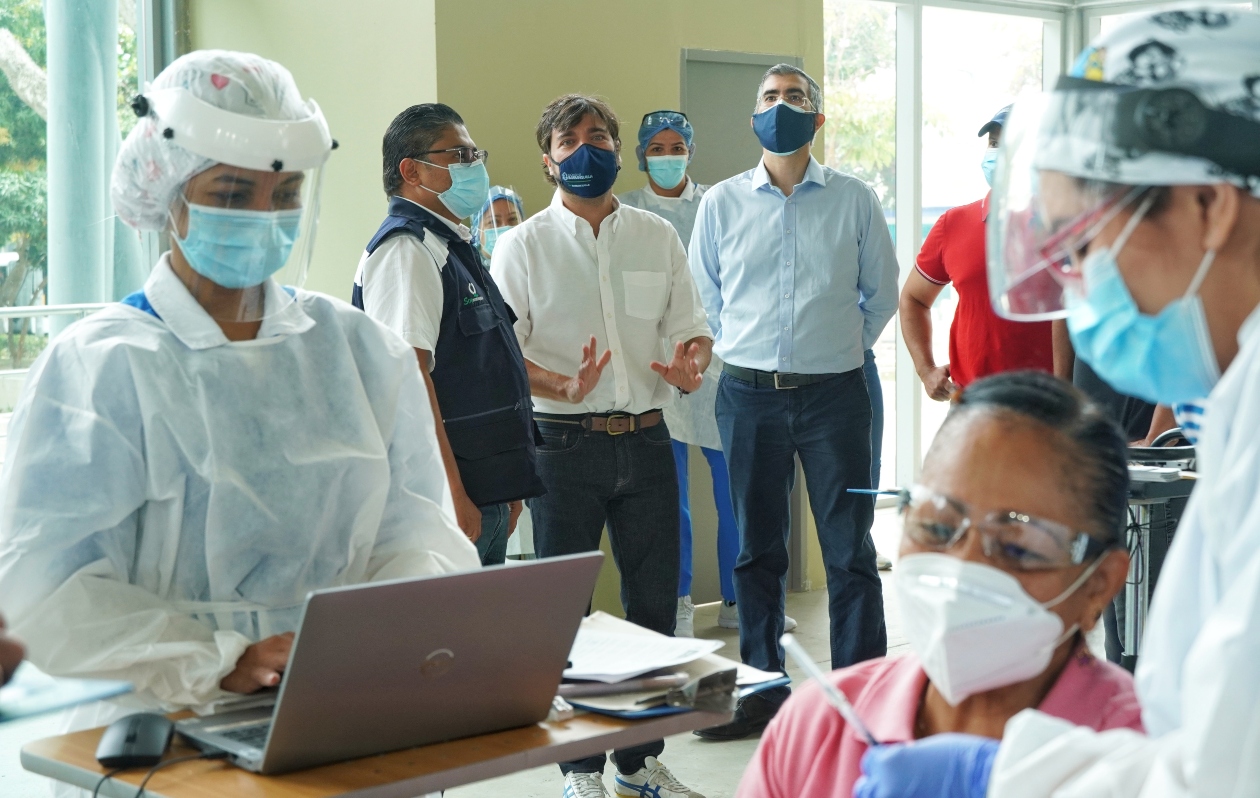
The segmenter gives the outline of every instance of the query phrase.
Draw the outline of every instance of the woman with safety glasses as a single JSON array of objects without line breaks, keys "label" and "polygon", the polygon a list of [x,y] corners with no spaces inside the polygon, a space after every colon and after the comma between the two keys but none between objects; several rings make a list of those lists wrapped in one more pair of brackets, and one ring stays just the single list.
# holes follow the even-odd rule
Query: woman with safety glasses
[{"label": "woman with safety glasses", "polygon": [[1009,318],[1065,318],[1077,354],[1118,391],[1169,406],[1210,395],[1211,408],[1197,448],[1199,479],[1159,575],[1135,676],[1148,737],[1124,730],[1098,734],[1030,710],[1008,723],[1001,744],[969,735],[942,736],[907,746],[882,747],[867,754],[858,798],[990,798],[1060,796],[1211,798],[1260,794],[1260,107],[1253,89],[1260,74],[1260,15],[1231,6],[1185,6],[1137,16],[1091,44],[1053,93],[1016,104],[1001,152],[989,229],[990,285],[996,308]]},{"label": "woman with safety glasses", "polygon": [[[1124,583],[1129,561],[1120,539],[1125,520],[1128,479],[1123,438],[1101,411],[1070,386],[1042,372],[1009,372],[972,383],[952,408],[925,459],[921,481],[902,495],[903,538],[894,581],[904,634],[913,652],[904,656],[872,660],[834,672],[829,678],[848,698],[880,744],[906,742],[946,732],[964,732],[1000,739],[1006,721],[1029,707],[1096,730],[1142,727],[1130,674],[1090,654],[1083,638]],[[818,686],[811,683],[798,690],[770,724],[738,790],[740,796],[849,796],[868,744],[824,699]]]},{"label": "woman with safety glasses", "polygon": [[140,118],[118,154],[112,181],[114,208],[132,228],[168,233],[171,249],[160,257],[142,290],[62,331],[33,366],[12,419],[0,491],[0,604],[29,648],[31,662],[53,675],[121,679],[134,683],[135,694],[75,711],[71,727],[97,725],[137,709],[200,706],[279,684],[306,595],[318,588],[479,567],[476,551],[455,526],[451,497],[437,449],[432,412],[413,354],[402,340],[346,303],[300,289],[317,214],[319,171],[335,145],[316,103],[303,100],[285,67],[252,54],[200,50],[173,61],[133,105]]}]

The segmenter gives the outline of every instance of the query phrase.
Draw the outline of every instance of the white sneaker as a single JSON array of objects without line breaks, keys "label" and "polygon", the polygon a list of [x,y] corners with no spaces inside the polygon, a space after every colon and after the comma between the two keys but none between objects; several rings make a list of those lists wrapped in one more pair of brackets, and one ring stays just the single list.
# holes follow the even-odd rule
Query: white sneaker
[{"label": "white sneaker", "polygon": [[[723,628],[734,629],[739,629],[739,620],[736,602],[724,602],[719,610],[718,625]],[[796,629],[798,625],[796,620],[790,616],[784,615],[784,632],[790,632]]]},{"label": "white sneaker", "polygon": [[700,794],[680,783],[667,768],[654,757],[648,756],[645,761],[644,767],[632,775],[622,775],[619,771],[615,778],[615,793],[619,796],[629,796],[635,798],[705,798]]},{"label": "white sneaker", "polygon": [[604,786],[601,773],[578,773],[574,772],[566,775],[562,794],[562,798],[609,798],[609,794]]},{"label": "white sneaker", "polygon": [[675,637],[694,637],[694,605],[690,596],[678,597],[677,603]]},{"label": "white sneaker", "polygon": [[892,569],[893,565],[892,561],[887,557],[882,554],[877,553],[877,569],[880,571],[888,571]]}]

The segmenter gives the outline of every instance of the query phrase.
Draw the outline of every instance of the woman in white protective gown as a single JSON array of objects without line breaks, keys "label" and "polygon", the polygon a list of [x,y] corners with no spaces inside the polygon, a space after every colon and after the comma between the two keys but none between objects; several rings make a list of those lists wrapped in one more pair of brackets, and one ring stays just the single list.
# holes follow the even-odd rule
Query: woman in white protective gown
[{"label": "woman in white protective gown", "polygon": [[989,278],[996,309],[1009,318],[1065,318],[1077,354],[1119,392],[1170,405],[1211,397],[1197,451],[1199,478],[1158,579],[1135,675],[1147,736],[1130,731],[1094,733],[1028,710],[1009,720],[1001,742],[963,735],[938,735],[904,746],[870,749],[863,764],[867,776],[854,788],[857,798],[1043,798],[1239,798],[1260,795],[1260,14],[1230,6],[1180,6],[1137,14],[1087,46],[1070,73],[1046,96],[1018,102],[1004,133],[989,223]]},{"label": "woman in white protective gown", "polygon": [[68,726],[85,729],[144,707],[165,710],[206,705],[278,684],[305,596],[311,589],[479,567],[475,547],[458,531],[437,445],[430,405],[411,349],[400,338],[344,302],[300,289],[316,220],[320,169],[335,146],[317,104],[302,99],[288,70],[256,55],[199,50],[174,61],[133,105],[140,120],[122,146],[113,172],[112,193],[118,216],[137,230],[166,231],[171,242],[140,292],[65,329],[34,364],[11,422],[0,490],[0,604],[34,664],[53,675],[130,680],[134,695],[76,710]]}]

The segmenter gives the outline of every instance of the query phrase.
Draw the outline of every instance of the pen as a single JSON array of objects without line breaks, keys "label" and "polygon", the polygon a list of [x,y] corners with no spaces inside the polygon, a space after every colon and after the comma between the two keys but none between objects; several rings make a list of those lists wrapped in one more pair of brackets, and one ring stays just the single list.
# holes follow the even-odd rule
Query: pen
[{"label": "pen", "polygon": [[661,676],[633,679],[615,683],[589,682],[560,684],[556,694],[567,699],[660,690],[665,691],[685,685],[691,678],[685,673],[674,673]]},{"label": "pen", "polygon": [[848,724],[852,727],[873,747],[880,744],[865,725],[850,702],[824,675],[792,634],[785,634],[779,639],[785,649],[805,672],[808,677],[814,679],[820,686],[829,703],[835,708]]},{"label": "pen", "polygon": [[848,493],[868,495],[901,495],[906,492],[902,489],[862,489],[850,488],[846,490]]}]

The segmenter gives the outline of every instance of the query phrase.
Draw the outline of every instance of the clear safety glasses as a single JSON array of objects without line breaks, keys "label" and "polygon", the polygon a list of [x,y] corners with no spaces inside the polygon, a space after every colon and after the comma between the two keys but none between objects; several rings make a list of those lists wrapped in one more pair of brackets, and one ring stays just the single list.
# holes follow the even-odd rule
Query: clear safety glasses
[{"label": "clear safety glasses", "polygon": [[682,112],[670,110],[657,110],[644,115],[641,122],[640,128],[656,128],[671,127],[677,129],[685,128],[690,130],[691,126],[686,115]]},{"label": "clear safety glasses", "polygon": [[985,555],[998,566],[1015,571],[1054,570],[1078,565],[1095,558],[1110,549],[1112,545],[1060,523],[1032,516],[1016,511],[994,511],[977,518],[966,504],[920,485],[901,492],[900,510],[904,535],[920,547],[939,552],[947,551],[960,543],[970,528],[980,535]]}]

